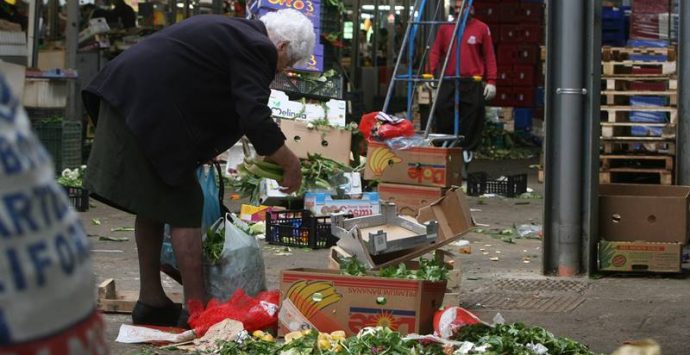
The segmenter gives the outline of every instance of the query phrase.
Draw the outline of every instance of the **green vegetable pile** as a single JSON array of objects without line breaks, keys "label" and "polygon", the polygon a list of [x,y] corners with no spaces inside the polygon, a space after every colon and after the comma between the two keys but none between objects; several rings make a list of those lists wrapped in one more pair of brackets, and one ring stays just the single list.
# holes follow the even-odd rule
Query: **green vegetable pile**
[{"label": "green vegetable pile", "polygon": [[222,226],[215,231],[210,227],[207,231],[206,237],[203,242],[202,247],[205,260],[206,261],[211,264],[216,264],[220,261],[222,254],[225,238],[225,230],[224,226]]},{"label": "green vegetable pile", "polygon": [[63,170],[61,174],[57,179],[59,184],[66,187],[70,187],[81,188],[83,184],[83,180],[85,175],[86,169],[86,165],[82,165],[81,167],[73,169],[68,168]]},{"label": "green vegetable pile", "polygon": [[[301,195],[309,189],[331,189],[332,186],[336,186],[346,182],[342,173],[354,171],[355,169],[322,156],[318,154],[309,154],[307,159],[301,159],[303,182],[298,194]],[[277,164],[263,160],[257,159],[245,159],[244,163],[238,166],[238,175],[232,185],[236,192],[245,197],[249,197],[252,203],[258,204],[259,196],[259,186],[262,178],[266,178],[275,180],[279,182],[283,179],[283,169]]]},{"label": "green vegetable pile", "polygon": [[[399,264],[397,267],[391,266],[381,269],[378,274],[379,277],[434,281],[442,281],[448,279],[448,268],[443,262],[436,259],[430,259],[420,258],[419,263],[419,268],[416,270],[409,270],[405,264]],[[353,276],[360,276],[369,275],[365,266],[354,257],[350,258],[342,258],[340,264],[340,269],[342,274]]]},{"label": "green vegetable pile", "polygon": [[505,354],[518,355],[531,355],[535,354],[534,347],[540,344],[548,349],[548,354],[555,355],[582,355],[595,354],[588,349],[588,347],[573,340],[563,337],[557,337],[543,328],[539,327],[529,327],[521,323],[515,323],[511,324],[499,324],[493,327],[482,324],[477,324],[461,328],[454,340],[471,342],[480,345],[488,344],[491,347],[483,354],[492,355],[501,355]]}]

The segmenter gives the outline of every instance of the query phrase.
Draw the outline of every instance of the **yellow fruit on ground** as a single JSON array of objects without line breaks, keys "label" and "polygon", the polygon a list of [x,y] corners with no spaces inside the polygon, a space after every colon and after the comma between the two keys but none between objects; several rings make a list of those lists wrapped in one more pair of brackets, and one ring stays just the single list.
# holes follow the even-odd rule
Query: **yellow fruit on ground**
[{"label": "yellow fruit on ground", "polygon": [[266,334],[261,337],[261,340],[269,342],[273,342],[275,341],[274,337],[270,334]]},{"label": "yellow fruit on ground", "polygon": [[330,349],[331,345],[330,341],[329,341],[326,339],[322,339],[318,340],[318,346],[320,350],[323,350]]},{"label": "yellow fruit on ground", "polygon": [[260,338],[264,336],[265,334],[264,332],[260,330],[257,330],[252,333],[252,336],[256,338]]},{"label": "yellow fruit on ground", "polygon": [[284,338],[286,343],[290,343],[292,341],[300,338],[304,336],[303,335],[302,331],[292,331],[294,332],[287,333]]},{"label": "yellow fruit on ground", "polygon": [[341,344],[336,344],[336,345],[332,350],[337,353],[337,352],[341,352],[343,349]]},{"label": "yellow fruit on ground", "polygon": [[346,337],[346,333],[344,331],[340,330],[336,331],[332,331],[330,335],[334,338],[340,338],[344,339]]}]

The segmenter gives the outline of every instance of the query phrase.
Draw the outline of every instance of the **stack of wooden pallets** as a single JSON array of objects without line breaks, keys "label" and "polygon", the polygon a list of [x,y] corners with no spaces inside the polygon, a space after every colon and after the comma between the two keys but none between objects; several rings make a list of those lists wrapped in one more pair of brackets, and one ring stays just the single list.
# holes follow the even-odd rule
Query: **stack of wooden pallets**
[{"label": "stack of wooden pallets", "polygon": [[675,163],[676,131],[677,123],[677,106],[676,51],[672,48],[604,47],[602,51],[602,74],[601,139],[602,147],[600,175],[600,183],[656,183],[664,185],[673,184],[673,174]]}]

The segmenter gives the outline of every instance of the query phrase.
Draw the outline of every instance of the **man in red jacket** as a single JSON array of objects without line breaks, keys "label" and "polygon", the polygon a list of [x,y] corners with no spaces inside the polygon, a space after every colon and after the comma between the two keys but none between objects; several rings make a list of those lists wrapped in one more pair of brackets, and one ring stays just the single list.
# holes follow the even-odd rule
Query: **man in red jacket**
[{"label": "man in red jacket", "polygon": [[[460,55],[460,78],[459,92],[460,96],[459,117],[459,133],[465,137],[461,145],[466,151],[474,151],[480,143],[485,121],[485,102],[491,100],[496,94],[496,86],[497,70],[492,38],[489,28],[486,24],[471,16],[467,22],[461,42]],[[446,80],[439,90],[437,108],[434,114],[436,124],[435,133],[454,134],[455,100],[455,80]],[[430,70],[435,75],[439,75],[453,35],[454,24],[445,24],[440,26],[430,56]],[[444,76],[456,76],[456,45],[453,45],[448,64]],[[456,9],[461,8],[462,0],[456,0]],[[458,12],[455,16],[462,16]]]}]

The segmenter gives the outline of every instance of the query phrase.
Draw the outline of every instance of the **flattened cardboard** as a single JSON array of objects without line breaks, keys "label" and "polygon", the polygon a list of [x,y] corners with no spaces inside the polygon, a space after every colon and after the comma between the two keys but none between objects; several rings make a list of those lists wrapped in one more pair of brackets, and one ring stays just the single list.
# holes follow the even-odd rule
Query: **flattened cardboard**
[{"label": "flattened cardboard", "polygon": [[442,305],[447,281],[436,282],[385,278],[369,276],[355,276],[341,275],[339,271],[331,270],[301,269],[281,271],[281,285],[282,303],[279,315],[279,334],[283,335],[291,331],[298,330],[305,326],[312,326],[322,332],[330,332],[343,329],[348,336],[357,334],[361,328],[372,326],[386,326],[403,334],[413,333],[428,334],[433,331],[433,317],[436,310]]},{"label": "flattened cardboard", "polygon": [[599,188],[599,236],[600,240],[618,241],[675,242],[685,244],[688,240],[688,223],[690,187],[686,186],[646,185],[623,184],[602,184]]},{"label": "flattened cardboard", "polygon": [[463,165],[462,148],[420,147],[415,147],[403,150],[392,151],[385,143],[373,142],[368,142],[367,159],[365,170],[365,179],[386,182],[427,186],[449,187],[453,185],[460,186],[462,182],[461,170]]},{"label": "flattened cardboard", "polygon": [[311,211],[317,216],[326,216],[337,213],[343,213],[357,217],[379,214],[380,210],[379,194],[375,192],[364,192],[361,199],[333,199],[329,193],[306,193],[304,199],[304,204],[305,208]]},{"label": "flattened cardboard", "polygon": [[319,154],[325,157],[349,166],[352,134],[349,131],[324,127],[308,128],[305,122],[289,120],[280,120],[280,127],[286,138],[285,144],[300,158],[308,158],[308,154]]},{"label": "flattened cardboard", "polygon": [[599,270],[604,271],[639,272],[674,273],[681,271],[682,248],[682,243],[634,242],[627,242],[605,241],[599,241],[598,256]]},{"label": "flattened cardboard", "polygon": [[442,196],[446,189],[442,187],[431,187],[415,185],[388,183],[379,183],[378,190],[382,201],[395,203],[398,213],[402,215],[417,216],[420,208],[428,205]]}]

